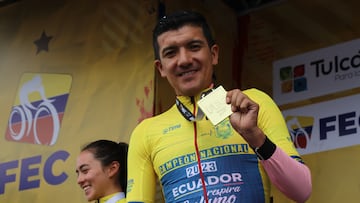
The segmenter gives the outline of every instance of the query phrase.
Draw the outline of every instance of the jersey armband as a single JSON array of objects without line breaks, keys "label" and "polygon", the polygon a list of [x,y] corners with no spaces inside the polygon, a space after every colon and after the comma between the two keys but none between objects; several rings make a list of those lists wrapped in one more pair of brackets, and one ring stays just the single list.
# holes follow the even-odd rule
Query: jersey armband
[{"label": "jersey armband", "polygon": [[266,160],[270,158],[272,156],[276,149],[276,145],[267,137],[266,137],[264,142],[262,146],[254,148],[253,149],[255,153],[260,160]]}]

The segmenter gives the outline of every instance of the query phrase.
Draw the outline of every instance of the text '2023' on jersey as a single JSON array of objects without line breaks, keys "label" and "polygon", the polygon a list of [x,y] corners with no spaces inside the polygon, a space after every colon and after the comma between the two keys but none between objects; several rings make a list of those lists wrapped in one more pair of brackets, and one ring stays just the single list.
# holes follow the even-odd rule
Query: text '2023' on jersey
[{"label": "text '2023' on jersey", "polygon": [[[247,143],[231,126],[229,119],[226,119],[214,127],[207,118],[194,122],[187,121],[175,105],[163,114],[145,120],[136,127],[130,139],[129,155],[127,201],[152,203],[155,197],[156,178],[158,178],[162,187],[165,201],[169,203],[205,203],[201,175],[206,185],[206,192],[209,202],[238,203],[250,202],[257,203],[270,202],[270,182],[256,155]],[[290,156],[299,159],[299,155],[292,142],[281,112],[270,97],[257,89],[250,89],[243,92],[249,97],[260,105],[258,120],[258,125],[268,137],[273,142]],[[192,112],[196,103],[191,98],[181,96],[177,99]],[[200,175],[195,144],[195,133],[196,136],[202,172]],[[196,102],[201,96],[195,96]]]}]

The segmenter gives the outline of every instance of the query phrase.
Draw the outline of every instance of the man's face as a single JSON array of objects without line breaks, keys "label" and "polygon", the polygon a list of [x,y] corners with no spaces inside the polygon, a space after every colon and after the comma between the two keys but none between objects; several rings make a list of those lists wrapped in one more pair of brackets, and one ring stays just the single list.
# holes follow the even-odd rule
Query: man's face
[{"label": "man's face", "polygon": [[172,30],[162,33],[158,38],[160,60],[155,60],[155,66],[159,71],[162,77],[166,77],[170,84],[174,88],[176,95],[189,96],[194,96],[210,86],[212,82],[213,66],[218,63],[218,45],[213,45],[210,49],[201,27],[186,25],[176,30]]}]

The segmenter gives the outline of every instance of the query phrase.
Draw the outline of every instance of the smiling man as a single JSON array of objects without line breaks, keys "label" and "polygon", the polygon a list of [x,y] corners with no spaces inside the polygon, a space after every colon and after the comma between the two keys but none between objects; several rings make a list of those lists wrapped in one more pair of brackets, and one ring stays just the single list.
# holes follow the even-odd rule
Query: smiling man
[{"label": "smiling man", "polygon": [[175,104],[167,111],[157,116],[142,121],[134,130],[130,138],[129,151],[129,157],[128,192],[127,201],[131,203],[151,203],[155,201],[156,178],[159,179],[166,202],[196,203],[223,202],[241,203],[245,202],[254,203],[270,202],[270,183],[274,184],[282,192],[291,199],[297,202],[305,202],[309,197],[312,189],[311,176],[309,169],[302,161],[292,142],[281,112],[271,98],[263,92],[256,89],[251,89],[243,91],[236,89],[228,91],[222,102],[231,106],[232,114],[214,126],[198,107],[197,102],[207,93],[216,87],[213,81],[213,67],[218,64],[219,48],[212,37],[209,27],[204,17],[198,13],[189,11],[180,11],[163,17],[157,24],[153,33],[153,44],[155,56],[154,64],[162,76],[166,78],[176,93]]}]

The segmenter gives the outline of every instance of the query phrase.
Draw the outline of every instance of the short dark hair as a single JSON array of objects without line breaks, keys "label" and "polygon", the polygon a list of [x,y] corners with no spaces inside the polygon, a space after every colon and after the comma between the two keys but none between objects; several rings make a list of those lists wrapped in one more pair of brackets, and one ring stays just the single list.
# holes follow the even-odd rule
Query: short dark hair
[{"label": "short dark hair", "polygon": [[207,41],[209,47],[212,47],[215,43],[210,27],[207,22],[204,16],[197,12],[193,11],[178,11],[171,14],[167,15],[166,15],[159,19],[153,31],[153,46],[155,59],[160,59],[159,48],[158,40],[157,39],[159,35],[170,30],[175,30],[180,28],[185,25],[190,25],[197,26],[201,27],[204,35]]},{"label": "short dark hair", "polygon": [[127,188],[127,160],[128,148],[128,144],[124,142],[117,143],[113,141],[107,140],[98,140],[93,142],[92,142],[87,145],[83,147],[81,151],[85,151],[85,150],[89,151],[94,154],[95,159],[99,160],[101,162],[102,166],[108,166],[114,161],[120,162],[119,163],[120,167],[118,176],[118,180],[121,187],[124,193],[126,193]]}]

